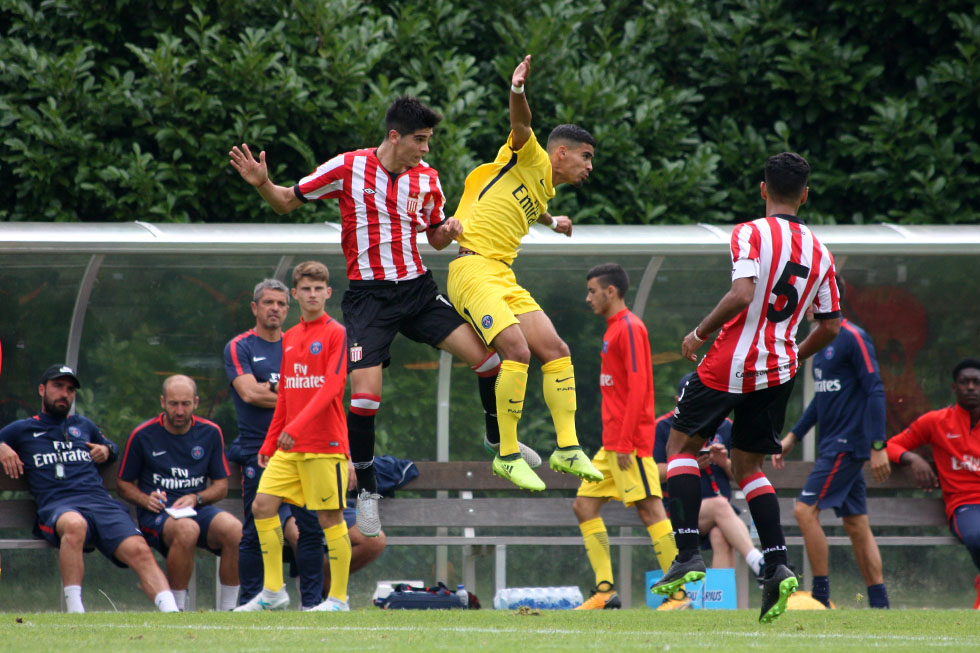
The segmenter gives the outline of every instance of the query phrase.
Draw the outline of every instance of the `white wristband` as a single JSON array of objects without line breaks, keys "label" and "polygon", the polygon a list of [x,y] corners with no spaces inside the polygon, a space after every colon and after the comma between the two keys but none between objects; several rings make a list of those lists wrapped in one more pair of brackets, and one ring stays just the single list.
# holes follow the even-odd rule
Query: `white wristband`
[{"label": "white wristband", "polygon": [[516,94],[523,94],[524,92],[524,84],[519,87],[518,87],[512,84],[511,89],[512,92]]},{"label": "white wristband", "polygon": [[553,230],[557,232],[559,224],[557,219],[556,217],[552,217],[552,221],[548,226]]},{"label": "white wristband", "polygon": [[700,344],[704,343],[705,339],[701,338],[698,334],[697,331],[697,327],[696,327],[692,330],[691,334],[696,341]]}]

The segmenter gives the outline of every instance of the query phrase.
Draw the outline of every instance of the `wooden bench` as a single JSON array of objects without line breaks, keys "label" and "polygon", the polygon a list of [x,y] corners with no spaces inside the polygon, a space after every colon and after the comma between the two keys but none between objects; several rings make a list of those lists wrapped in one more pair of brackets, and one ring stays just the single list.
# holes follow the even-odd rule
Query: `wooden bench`
[{"label": "wooden bench", "polygon": [[[380,511],[389,546],[437,546],[437,576],[445,574],[445,564],[439,572],[439,559],[445,560],[446,546],[463,546],[463,582],[476,592],[475,547],[493,547],[494,560],[494,591],[507,586],[507,549],[512,546],[583,546],[572,507],[579,480],[573,476],[557,474],[544,467],[537,471],[549,489],[542,495],[530,494],[491,474],[489,461],[416,462],[421,475],[397,491],[397,496],[380,501]],[[946,518],[938,492],[935,497],[877,496],[915,488],[911,474],[904,468],[894,468],[891,478],[885,484],[875,485],[867,468],[869,517],[873,527],[931,528],[946,533]],[[601,513],[610,533],[610,544],[619,547],[617,585],[627,608],[633,592],[632,546],[650,547],[650,540],[634,509],[612,501]],[[781,519],[788,532],[787,545],[803,545],[793,514],[793,503],[811,468],[810,462],[789,462],[783,470],[775,470],[767,463],[766,474],[780,495]],[[0,501],[0,528],[30,530],[36,516],[33,501],[25,498]],[[913,533],[875,536],[880,546],[927,546],[959,544],[953,535]],[[230,496],[218,505],[241,518],[242,508],[238,493],[241,478],[235,465],[229,482]],[[739,606],[748,607],[749,585],[747,568],[740,557],[737,569]],[[0,539],[0,549],[48,547],[44,540],[28,539]],[[0,491],[27,491],[26,482],[9,479],[0,470]],[[101,470],[107,489],[114,490],[117,468],[113,464]],[[821,522],[826,526],[840,525],[832,510],[821,511]],[[829,545],[850,545],[850,539],[843,535],[829,535]],[[534,533],[539,528],[560,529],[566,534],[542,536]],[[735,503],[745,510],[745,501],[736,499]],[[408,527],[418,532],[403,534]]]}]

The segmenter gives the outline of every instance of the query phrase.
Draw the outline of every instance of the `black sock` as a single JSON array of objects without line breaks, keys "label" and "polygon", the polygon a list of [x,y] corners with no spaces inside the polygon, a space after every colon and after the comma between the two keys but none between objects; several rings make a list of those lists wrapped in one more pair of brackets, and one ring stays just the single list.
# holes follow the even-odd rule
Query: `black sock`
[{"label": "black sock", "polygon": [[499,430],[496,413],[496,407],[495,388],[497,379],[497,375],[489,377],[478,376],[478,383],[480,396],[485,418],[485,431],[487,440],[494,445],[499,444],[500,440]]},{"label": "black sock", "polygon": [[373,464],[375,437],[375,415],[365,416],[347,412],[347,418],[348,434],[352,460],[354,464],[358,491],[365,490],[371,493],[377,493],[377,481]]},{"label": "black sock", "polygon": [[778,500],[774,492],[766,492],[758,495],[748,500],[748,505],[760,539],[760,544],[765,560],[764,578],[769,578],[775,570],[778,565],[786,565],[788,561],[784,535],[780,522],[780,512]]},{"label": "black sock", "polygon": [[700,474],[682,473],[672,474],[668,471],[667,482],[668,500],[670,518],[674,531],[675,542],[678,549],[678,561],[685,562],[692,558],[699,550],[700,540],[698,528],[698,521],[702,498]]}]

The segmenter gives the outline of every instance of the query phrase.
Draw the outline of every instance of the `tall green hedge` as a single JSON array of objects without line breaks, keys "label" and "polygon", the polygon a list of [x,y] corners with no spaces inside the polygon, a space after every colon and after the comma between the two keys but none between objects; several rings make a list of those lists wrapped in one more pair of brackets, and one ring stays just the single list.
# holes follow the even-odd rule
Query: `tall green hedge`
[{"label": "tall green hedge", "polygon": [[243,142],[267,151],[274,180],[290,184],[336,152],[381,142],[383,109],[396,94],[417,94],[445,114],[428,160],[440,170],[453,209],[468,170],[492,156],[506,136],[508,75],[525,52],[534,56],[528,91],[536,128],[543,134],[561,122],[579,122],[599,138],[595,173],[584,188],[561,193],[552,208],[591,223],[727,222],[758,214],[758,187],[764,156],[786,148],[802,152],[814,167],[807,218],[814,222],[976,222],[980,196],[977,116],[980,99],[980,7],[969,1],[894,0],[890,2],[757,0],[555,0],[472,3],[459,0],[408,0],[398,3],[321,0],[258,3],[254,0],[0,0],[0,129],[0,220],[269,222],[336,220],[334,202],[279,217],[266,207],[226,163],[230,145]]}]

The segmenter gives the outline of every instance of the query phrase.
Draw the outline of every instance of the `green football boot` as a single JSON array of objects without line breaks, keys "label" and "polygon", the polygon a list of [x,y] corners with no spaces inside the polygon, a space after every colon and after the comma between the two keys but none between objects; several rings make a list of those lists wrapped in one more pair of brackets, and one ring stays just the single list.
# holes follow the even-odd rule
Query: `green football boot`
[{"label": "green football boot", "polygon": [[556,449],[552,454],[549,461],[549,465],[552,470],[563,473],[570,473],[586,481],[598,482],[603,480],[603,475],[592,464],[588,457],[580,446],[569,447]]},{"label": "green football boot", "polygon": [[492,470],[494,474],[508,480],[523,489],[534,491],[542,491],[546,489],[545,484],[522,457],[520,453],[506,456],[495,456],[492,465]]}]

